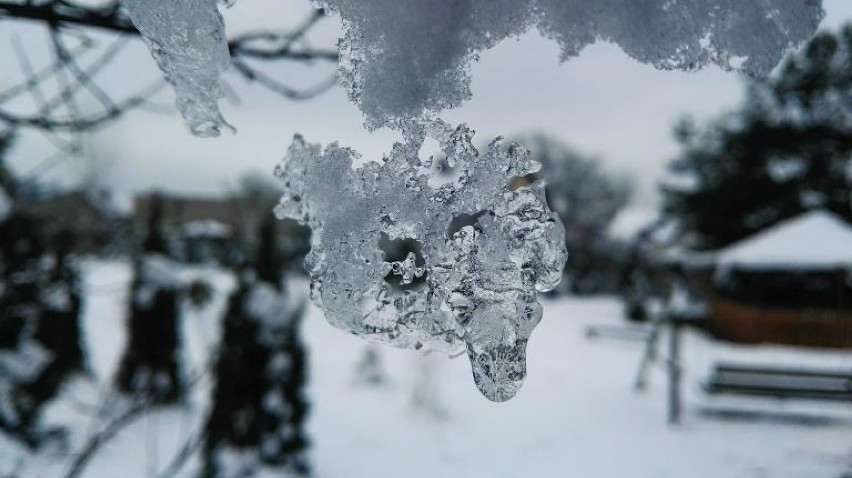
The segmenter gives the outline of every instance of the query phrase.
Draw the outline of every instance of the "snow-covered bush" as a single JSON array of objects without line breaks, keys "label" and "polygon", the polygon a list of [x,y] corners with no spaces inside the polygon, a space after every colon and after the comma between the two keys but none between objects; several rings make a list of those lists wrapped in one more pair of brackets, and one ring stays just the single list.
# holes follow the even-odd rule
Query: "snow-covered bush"
[{"label": "snow-covered bush", "polygon": [[[0,429],[31,447],[38,447],[49,434],[41,421],[42,411],[49,402],[54,399],[68,378],[83,369],[83,353],[79,332],[81,303],[76,271],[71,267],[63,247],[59,246],[52,261],[47,254],[48,240],[44,223],[19,204],[5,190],[17,190],[17,181],[6,168],[2,156],[5,142],[0,136],[0,199],[7,199],[5,212],[0,215]],[[69,237],[56,237],[54,242],[68,246],[71,241]]]},{"label": "snow-covered bush", "polygon": [[134,260],[134,275],[130,297],[128,324],[128,338],[116,378],[116,386],[123,392],[148,398],[156,403],[173,403],[181,399],[184,393],[179,362],[180,338],[179,332],[180,310],[180,283],[177,270],[178,264],[170,258],[170,250],[162,222],[162,203],[155,199],[153,204],[141,253]]},{"label": "snow-covered bush", "polygon": [[283,275],[286,259],[275,245],[274,218],[270,216],[260,227],[260,243],[251,269],[242,272],[239,285],[230,298],[224,316],[222,337],[215,370],[216,383],[212,396],[212,405],[206,428],[203,475],[207,478],[234,476],[266,467],[300,476],[309,475],[310,469],[307,451],[309,444],[304,427],[308,406],[305,390],[307,370],[307,353],[301,341],[300,326],[304,311],[304,302],[288,293]]}]

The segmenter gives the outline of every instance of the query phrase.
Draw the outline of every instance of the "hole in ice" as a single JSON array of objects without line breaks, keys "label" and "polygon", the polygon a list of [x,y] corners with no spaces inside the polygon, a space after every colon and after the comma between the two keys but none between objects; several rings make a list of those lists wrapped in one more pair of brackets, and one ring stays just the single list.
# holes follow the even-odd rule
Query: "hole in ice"
[{"label": "hole in ice", "polygon": [[427,184],[431,187],[435,189],[448,184],[452,184],[456,186],[460,186],[464,171],[460,166],[451,166],[446,156],[442,154],[430,157],[431,169]]},{"label": "hole in ice", "polygon": [[387,265],[388,271],[383,279],[395,289],[409,290],[424,286],[426,278],[425,265],[425,260],[422,254],[422,244],[417,240],[410,238],[391,239],[386,233],[382,233],[379,242],[379,246],[384,255],[384,260]]},{"label": "hole in ice", "polygon": [[447,237],[451,238],[463,228],[467,226],[472,226],[476,227],[480,218],[486,214],[491,212],[483,210],[475,214],[460,214],[454,217],[448,226]]},{"label": "hole in ice", "polygon": [[527,175],[514,177],[508,182],[506,186],[508,190],[512,191],[516,191],[520,189],[528,186],[535,182],[539,177],[535,174],[529,174]]}]

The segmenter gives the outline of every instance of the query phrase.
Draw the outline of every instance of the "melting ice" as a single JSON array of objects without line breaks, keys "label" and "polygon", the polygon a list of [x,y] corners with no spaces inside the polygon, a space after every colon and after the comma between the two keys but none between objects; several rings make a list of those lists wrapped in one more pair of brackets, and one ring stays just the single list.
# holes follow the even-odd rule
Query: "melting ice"
[{"label": "melting ice", "polygon": [[[358,153],[333,143],[324,149],[297,136],[277,174],[287,188],[276,211],[279,217],[296,219],[312,228],[312,249],[305,263],[311,277],[312,298],[333,325],[369,339],[424,351],[439,351],[451,354],[466,351],[471,361],[475,384],[488,399],[502,402],[514,396],[526,375],[525,355],[527,340],[543,314],[536,293],[550,290],[558,284],[566,258],[563,226],[545,202],[543,181],[512,191],[507,186],[513,179],[536,171],[538,166],[521,146],[494,140],[482,156],[471,144],[473,131],[464,126],[452,128],[441,122],[406,125],[405,137],[381,163],[371,162],[355,170],[352,166]],[[437,187],[429,186],[429,161],[421,161],[419,153],[426,136],[439,140],[444,161],[457,171],[457,180]],[[381,244],[404,239],[417,246],[400,261],[387,258]]]},{"label": "melting ice", "polygon": [[230,59],[223,21],[217,6],[217,0],[121,0],[136,27],[142,35],[165,78],[175,91],[177,106],[187,124],[194,135],[206,137],[219,135],[222,128],[233,129],[223,118],[218,106],[218,100],[224,96],[219,77],[227,69]]}]

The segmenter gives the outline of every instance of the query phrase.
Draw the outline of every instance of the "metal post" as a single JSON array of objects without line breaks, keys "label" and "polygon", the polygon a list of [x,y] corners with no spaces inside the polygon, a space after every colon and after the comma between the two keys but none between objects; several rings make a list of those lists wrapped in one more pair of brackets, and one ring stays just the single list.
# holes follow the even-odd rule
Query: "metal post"
[{"label": "metal post", "polygon": [[668,370],[669,386],[668,421],[669,425],[676,425],[680,423],[681,411],[681,378],[680,355],[680,324],[676,321],[670,321],[669,351]]},{"label": "metal post", "polygon": [[659,336],[667,311],[657,311],[653,316],[650,326],[650,330],[647,335],[643,355],[641,359],[634,384],[634,390],[639,391],[644,391],[647,387],[651,365],[657,360],[657,345]]}]

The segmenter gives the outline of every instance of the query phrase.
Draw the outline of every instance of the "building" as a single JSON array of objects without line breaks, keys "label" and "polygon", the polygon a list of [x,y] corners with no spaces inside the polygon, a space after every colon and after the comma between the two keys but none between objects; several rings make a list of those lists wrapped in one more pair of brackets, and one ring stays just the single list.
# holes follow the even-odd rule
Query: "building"
[{"label": "building", "polygon": [[115,206],[112,196],[104,191],[95,192],[83,190],[77,190],[50,195],[42,199],[25,203],[26,210],[42,221],[48,237],[66,236],[72,239],[71,250],[77,253],[90,254],[99,254],[113,252],[119,252],[128,232],[128,217]]},{"label": "building", "polygon": [[[250,195],[230,197],[190,197],[152,193],[135,197],[133,203],[133,227],[136,237],[143,237],[154,200],[161,201],[166,226],[175,243],[176,254],[189,263],[215,263],[232,266],[250,260],[251,252],[259,242],[258,231],[262,220],[272,216],[275,199],[268,196]],[[300,255],[306,253],[307,241],[306,231],[291,221],[278,221],[277,232],[282,253]]]},{"label": "building", "polygon": [[816,210],[780,223],[702,259],[700,265],[684,267],[707,304],[706,328],[719,338],[739,343],[768,343],[831,348],[852,348],[852,225],[828,211]]}]

